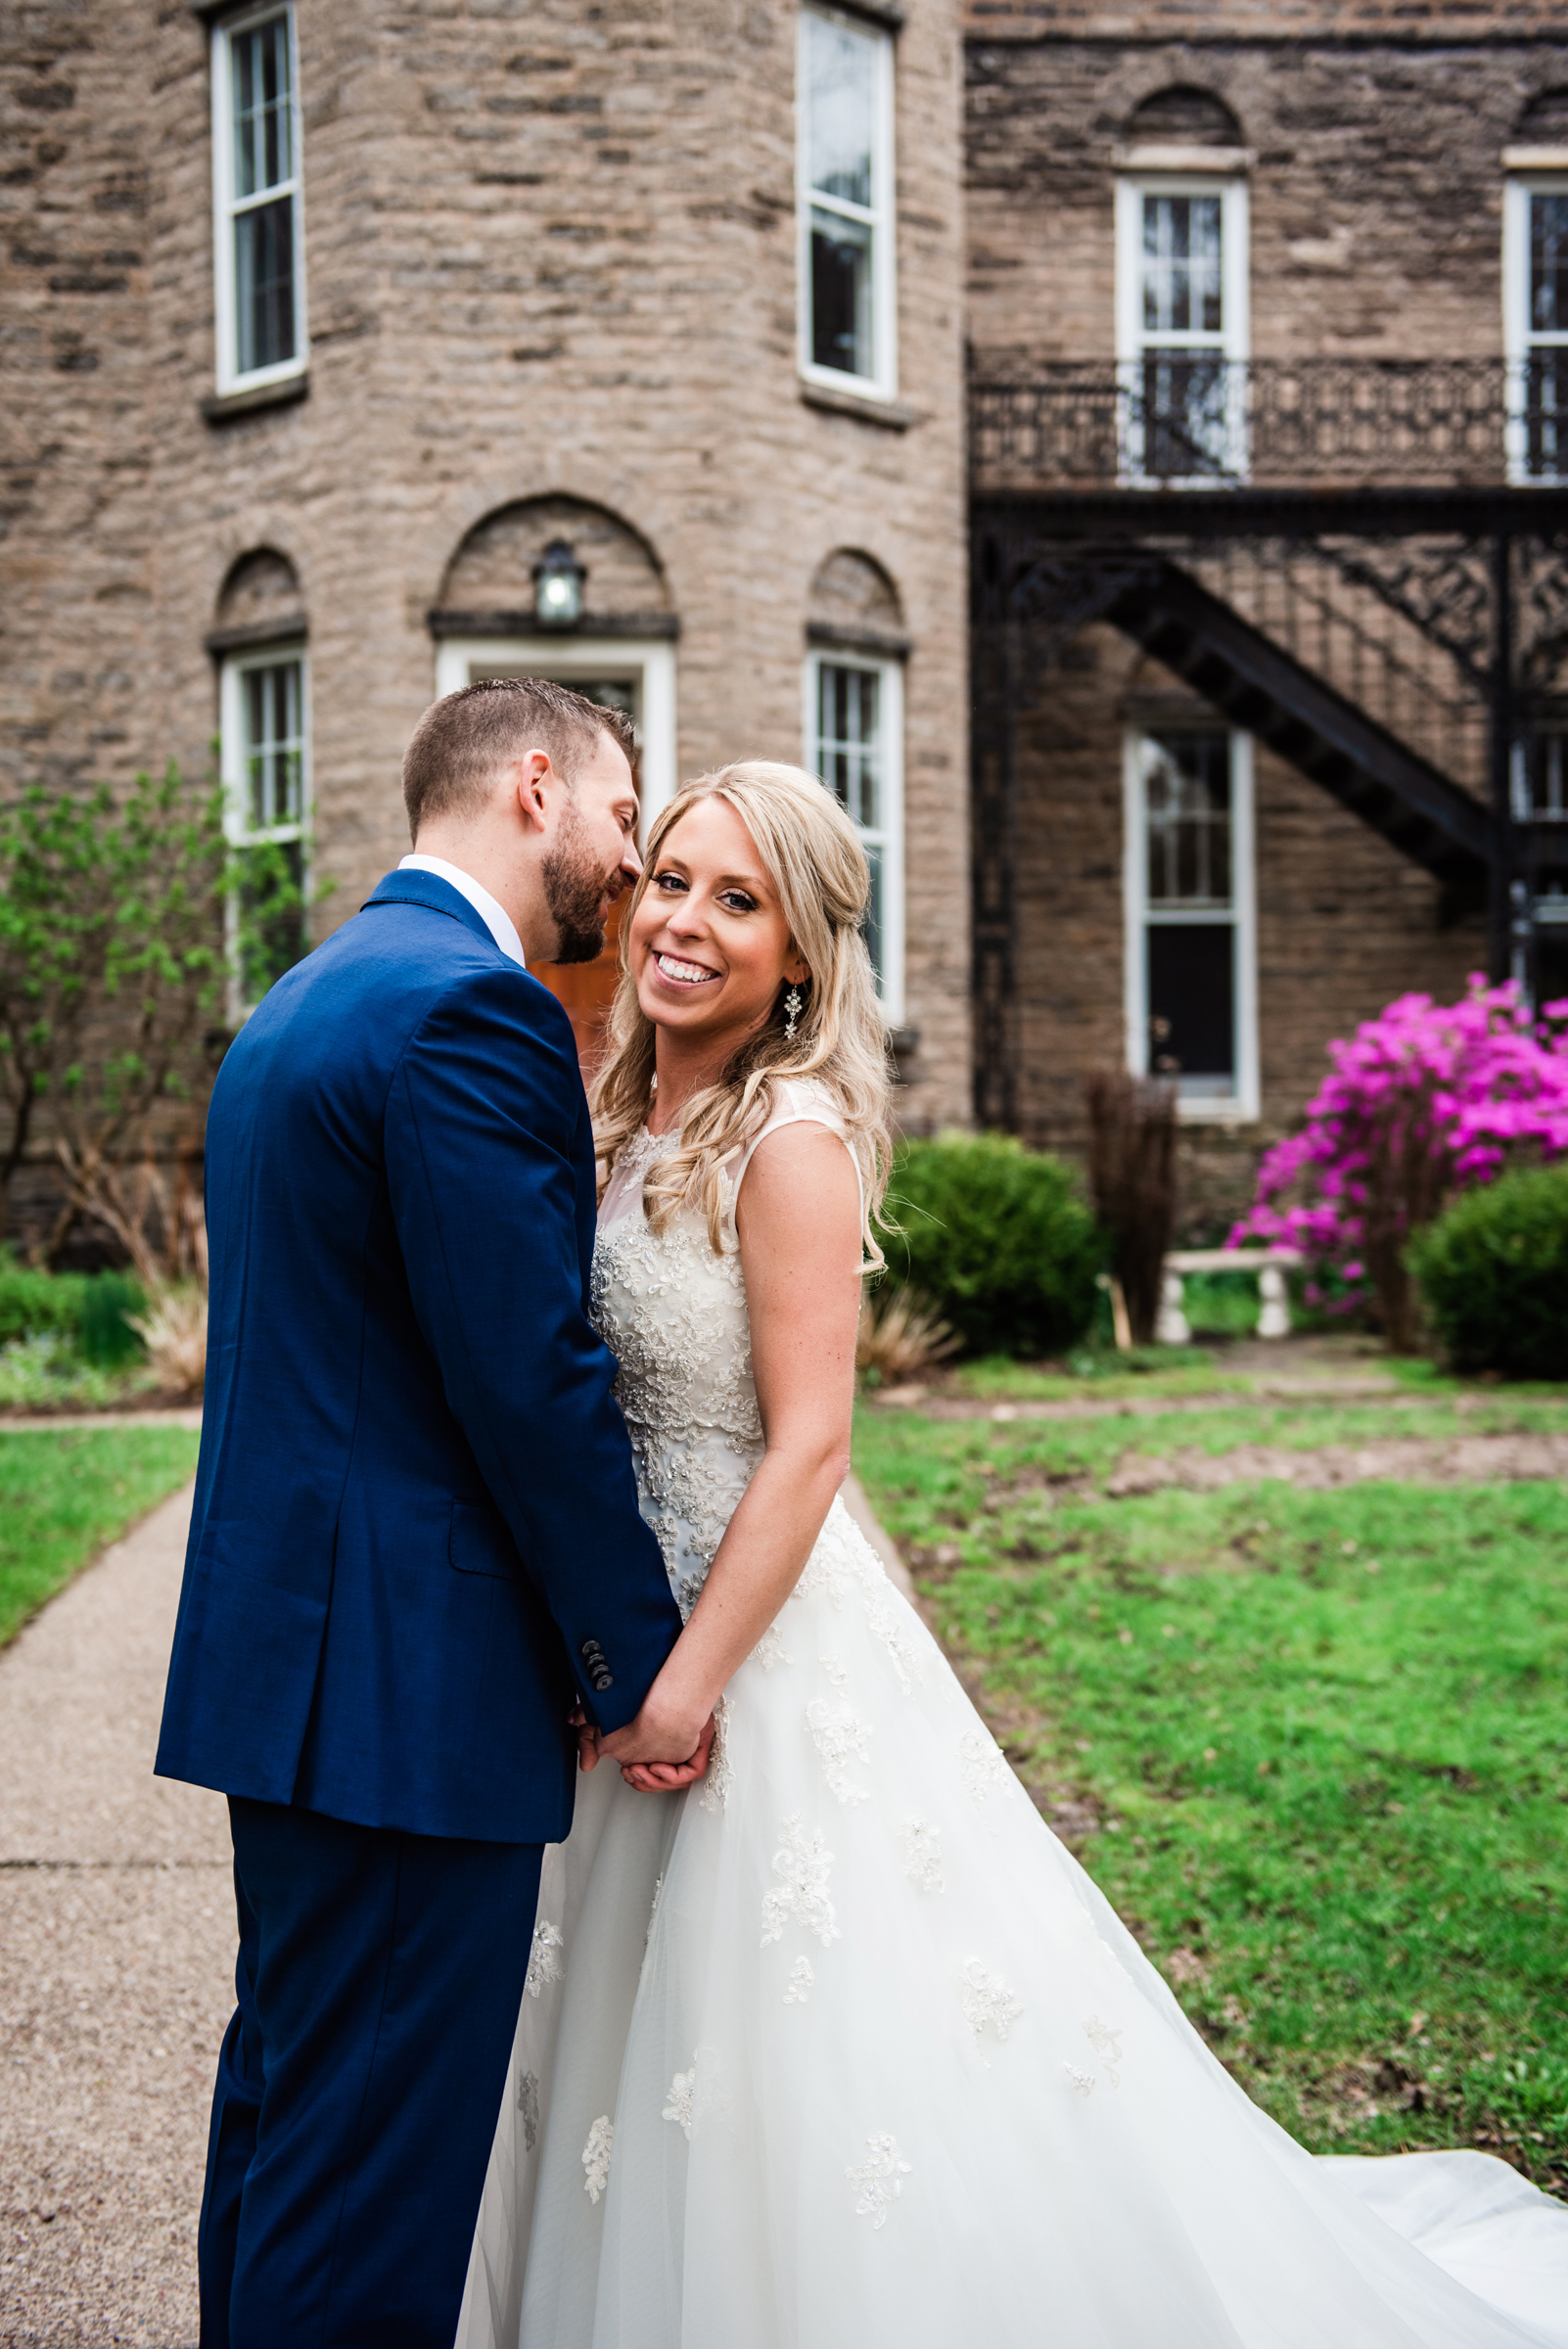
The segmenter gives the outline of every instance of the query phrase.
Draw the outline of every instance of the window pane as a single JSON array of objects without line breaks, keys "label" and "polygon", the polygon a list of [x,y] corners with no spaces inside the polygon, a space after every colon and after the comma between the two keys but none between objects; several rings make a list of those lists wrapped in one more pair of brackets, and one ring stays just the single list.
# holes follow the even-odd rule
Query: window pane
[{"label": "window pane", "polygon": [[1191,197],[1147,194],[1143,199],[1143,324],[1146,334],[1190,333],[1218,334],[1222,331],[1221,200],[1218,195]]},{"label": "window pane", "polygon": [[244,742],[248,825],[254,831],[302,821],[302,740],[300,662],[293,661],[246,670],[243,677]]},{"label": "window pane", "polygon": [[1179,479],[1234,471],[1228,370],[1222,359],[1162,353],[1144,358],[1140,382],[1140,412],[1132,421],[1140,426],[1141,471],[1165,479]]},{"label": "window pane", "polygon": [[880,676],[874,671],[822,662],[818,670],[818,771],[858,827],[874,829],[880,825]]},{"label": "window pane", "polygon": [[1232,894],[1230,753],[1228,736],[1222,734],[1166,737],[1151,745],[1145,772],[1147,894],[1150,905],[1230,905]]},{"label": "window pane", "polygon": [[1568,349],[1557,345],[1534,348],[1524,365],[1527,466],[1531,475],[1555,476],[1568,470]]},{"label": "window pane", "polygon": [[1530,323],[1533,331],[1545,333],[1568,332],[1568,194],[1532,193],[1530,200]]},{"label": "window pane", "polygon": [[875,39],[809,13],[806,18],[807,72],[807,169],[811,189],[867,208],[873,202],[873,165]]},{"label": "window pane", "polygon": [[1234,929],[1228,924],[1151,925],[1146,932],[1148,982],[1148,1064],[1151,1074],[1177,1079],[1179,1092],[1188,1097],[1227,1098],[1235,1092],[1235,1040]]},{"label": "window pane", "polygon": [[286,15],[232,36],[232,60],[234,110],[235,197],[240,200],[289,180],[293,175],[289,40]]},{"label": "window pane", "polygon": [[234,225],[236,244],[236,288],[239,370],[242,374],[291,359],[296,355],[293,212],[292,196],[236,215]]},{"label": "window pane", "polygon": [[875,374],[872,329],[872,231],[869,225],[814,210],[811,221],[810,253],[811,293],[811,355],[813,363],[866,379]]}]

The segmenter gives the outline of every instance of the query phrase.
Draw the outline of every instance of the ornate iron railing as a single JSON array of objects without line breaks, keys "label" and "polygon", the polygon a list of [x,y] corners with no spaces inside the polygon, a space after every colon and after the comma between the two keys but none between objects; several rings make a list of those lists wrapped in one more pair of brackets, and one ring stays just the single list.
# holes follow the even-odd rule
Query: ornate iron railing
[{"label": "ornate iron railing", "polygon": [[1127,364],[1045,362],[1013,367],[1004,381],[978,368],[970,387],[970,467],[976,491],[1117,488],[1169,490],[1306,486],[1475,486],[1568,483],[1568,352],[1551,350],[1526,360],[1311,359],[1228,361],[1194,352],[1149,354]]}]

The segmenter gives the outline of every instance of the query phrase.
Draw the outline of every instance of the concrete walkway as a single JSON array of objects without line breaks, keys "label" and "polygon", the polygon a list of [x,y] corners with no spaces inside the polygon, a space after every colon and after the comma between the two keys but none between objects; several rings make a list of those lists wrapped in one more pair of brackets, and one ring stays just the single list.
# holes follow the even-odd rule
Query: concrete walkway
[{"label": "concrete walkway", "polygon": [[[148,2349],[184,2349],[197,2339],[195,2239],[214,2056],[233,2003],[234,1916],[225,1806],[221,1798],[151,1775],[190,1510],[189,1490],[170,1499],[57,1597],[0,1656],[0,2344],[146,2344]],[[906,1589],[907,1573],[853,1477],[845,1500]]]},{"label": "concrete walkway", "polygon": [[0,2343],[61,2345],[115,2342],[180,2349],[196,2340],[195,2236],[215,2050],[232,2004],[234,1919],[225,1806],[221,1798],[151,1776],[190,1506],[189,1492],[174,1497],[56,1598],[0,1658]]}]

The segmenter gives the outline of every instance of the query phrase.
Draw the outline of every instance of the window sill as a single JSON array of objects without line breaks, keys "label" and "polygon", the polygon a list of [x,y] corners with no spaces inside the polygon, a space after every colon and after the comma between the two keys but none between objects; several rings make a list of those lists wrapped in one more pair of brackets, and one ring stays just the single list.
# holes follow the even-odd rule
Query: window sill
[{"label": "window sill", "polygon": [[828,386],[811,379],[802,378],[799,387],[801,399],[806,404],[827,412],[853,418],[885,429],[902,433],[919,421],[918,412],[906,404],[875,395]]},{"label": "window sill", "polygon": [[1182,1100],[1178,1098],[1176,1106],[1176,1122],[1178,1126],[1221,1126],[1236,1128],[1259,1124],[1262,1110],[1248,1102],[1231,1100]]},{"label": "window sill", "polygon": [[232,419],[272,408],[296,404],[303,400],[309,393],[309,372],[305,370],[295,376],[227,393],[205,396],[200,403],[201,413],[208,424],[220,424]]}]

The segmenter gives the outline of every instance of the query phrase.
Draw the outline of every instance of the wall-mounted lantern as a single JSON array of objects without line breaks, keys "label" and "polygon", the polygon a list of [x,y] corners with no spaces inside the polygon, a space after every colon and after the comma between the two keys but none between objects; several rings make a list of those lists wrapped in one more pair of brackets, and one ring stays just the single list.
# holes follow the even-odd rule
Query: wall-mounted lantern
[{"label": "wall-mounted lantern", "polygon": [[535,588],[535,617],[542,627],[563,628],[576,624],[582,615],[585,570],[569,542],[558,538],[550,543],[532,573]]}]

